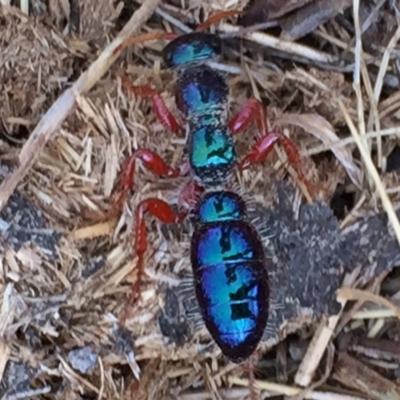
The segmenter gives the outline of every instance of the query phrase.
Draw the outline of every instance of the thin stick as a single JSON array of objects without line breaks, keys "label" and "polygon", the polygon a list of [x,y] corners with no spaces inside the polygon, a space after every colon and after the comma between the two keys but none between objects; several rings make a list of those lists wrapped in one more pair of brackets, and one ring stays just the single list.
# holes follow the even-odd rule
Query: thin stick
[{"label": "thin stick", "polygon": [[219,28],[222,32],[229,33],[234,33],[248,40],[273,48],[284,51],[290,54],[295,54],[318,62],[331,63],[335,61],[335,57],[332,55],[321,51],[317,51],[309,47],[269,35],[264,33],[256,32],[245,33],[241,36],[241,28],[227,23],[221,23]]},{"label": "thin stick", "polygon": [[[353,87],[356,94],[357,104],[358,130],[358,132],[363,139],[366,132],[364,117],[364,109],[363,100],[361,92],[360,73],[361,75],[361,60],[363,56],[363,52],[362,43],[360,23],[359,16],[359,0],[353,0],[353,13],[355,33],[356,37],[355,46],[355,58],[353,80]],[[370,147],[367,141],[363,141],[369,154],[370,152]]]},{"label": "thin stick", "polygon": [[[256,380],[255,385],[259,390],[267,391],[267,394],[277,394],[289,396],[295,396],[301,393],[303,389],[298,387],[267,381]],[[307,399],[318,400],[363,400],[363,398],[350,395],[326,391],[318,390],[319,391],[313,390],[307,393]],[[228,380],[230,384],[239,386],[248,387],[249,385],[249,380],[241,378],[234,376],[228,376]]]},{"label": "thin stick", "polygon": [[380,305],[392,310],[395,314],[395,315],[400,321],[400,308],[395,304],[389,300],[383,297],[367,291],[359,289],[355,289],[347,287],[343,287],[337,290],[337,296],[343,299],[360,301],[364,302],[368,301],[373,302]]},{"label": "thin stick", "polygon": [[340,315],[330,317],[328,321],[322,320],[319,324],[306,353],[295,376],[295,383],[300,386],[304,387],[308,387],[310,384],[325,352],[332,337],[335,329],[340,318]]},{"label": "thin stick", "polygon": [[154,12],[157,7],[160,0],[145,0],[141,7],[134,14],[113,42],[106,47],[95,62],[92,63],[88,70],[84,72],[74,84],[61,95],[42,118],[21,150],[19,157],[19,164],[18,168],[5,178],[0,187],[0,210],[4,207],[8,199],[19,183],[30,169],[48,141],[53,138],[56,132],[75,105],[75,99],[77,95],[81,95],[91,89],[102,77],[120,54],[115,50],[120,47],[124,40],[137,31],[148,19]]},{"label": "thin stick", "polygon": [[[355,143],[355,139],[352,137],[348,137],[343,139],[342,139],[328,145],[325,144],[317,146],[307,150],[304,150],[301,154],[302,156],[307,157],[323,152],[330,150],[333,148],[340,148]],[[392,128],[383,129],[379,131],[375,131],[367,132],[363,137],[364,140],[368,140],[368,139],[386,136],[391,136],[400,135],[400,127],[394,127]]]},{"label": "thin stick", "polygon": [[[390,41],[383,55],[382,60],[376,81],[374,91],[374,102],[375,108],[379,101],[384,81],[384,78],[386,74],[391,54],[396,46],[400,38],[400,27],[399,25]],[[381,137],[377,137],[378,159],[378,167],[382,167],[382,146]],[[376,130],[380,131],[380,125],[379,114],[377,113],[378,118],[375,118],[375,124]],[[375,110],[371,106],[370,116],[370,120],[374,116],[373,111]]]},{"label": "thin stick", "polygon": [[[323,355],[334,333],[339,321],[346,303],[345,299],[338,298],[337,300],[341,303],[341,311],[336,315],[330,316],[327,321],[322,320],[318,327],[296,374],[295,379],[296,384],[308,388],[319,365]],[[343,280],[342,287],[349,287],[353,286],[357,275],[347,273]]]},{"label": "thin stick", "polygon": [[350,117],[346,108],[343,103],[339,100],[339,105],[343,114],[347,124],[352,134],[367,169],[375,184],[377,190],[381,198],[383,206],[393,227],[398,242],[400,245],[400,224],[394,209],[392,203],[389,198],[377,171],[367,150],[353,122]]},{"label": "thin stick", "polygon": [[29,0],[20,0],[20,5],[21,11],[28,15],[29,15]]}]

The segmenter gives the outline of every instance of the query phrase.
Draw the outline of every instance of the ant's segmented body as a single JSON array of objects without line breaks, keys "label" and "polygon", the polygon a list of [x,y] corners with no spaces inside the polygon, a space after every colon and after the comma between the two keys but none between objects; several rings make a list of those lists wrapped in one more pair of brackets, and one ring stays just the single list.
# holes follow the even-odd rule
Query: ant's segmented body
[{"label": "ant's segmented body", "polygon": [[[167,129],[177,134],[186,131],[186,149],[192,179],[182,192],[179,202],[191,205],[195,210],[196,222],[191,244],[191,260],[197,299],[207,328],[225,356],[235,362],[246,359],[255,351],[268,321],[269,292],[267,264],[262,243],[256,231],[247,220],[244,202],[237,194],[227,190],[219,190],[219,186],[227,184],[235,165],[242,169],[263,160],[278,141],[301,176],[298,151],[291,141],[281,134],[267,131],[265,111],[261,103],[255,99],[249,99],[237,114],[228,119],[229,90],[223,74],[208,63],[218,58],[221,52],[221,40],[217,35],[201,32],[195,32],[174,38],[163,50],[163,59],[166,65],[176,71],[175,94],[176,105],[184,120],[183,127],[168,109],[160,96],[149,85],[133,86],[126,77],[122,76],[124,85],[136,95],[150,97],[157,117]],[[140,281],[143,270],[144,254],[148,246],[144,216],[148,212],[164,223],[178,222],[184,218],[188,211],[176,212],[166,201],[156,198],[149,198],[140,202],[135,213],[135,249],[138,259],[137,271],[138,277],[133,287],[128,307],[132,306],[140,291]],[[159,155],[149,149],[139,148],[124,162],[114,201],[116,208],[121,211],[124,198],[132,185],[136,159],[140,160],[151,171],[161,176],[177,176],[185,174],[179,169],[169,166]],[[238,162],[234,146],[233,135],[245,129],[254,120],[259,138],[245,157]],[[151,39],[170,36],[145,34],[142,38]],[[141,42],[140,38],[133,38],[132,43]]]}]

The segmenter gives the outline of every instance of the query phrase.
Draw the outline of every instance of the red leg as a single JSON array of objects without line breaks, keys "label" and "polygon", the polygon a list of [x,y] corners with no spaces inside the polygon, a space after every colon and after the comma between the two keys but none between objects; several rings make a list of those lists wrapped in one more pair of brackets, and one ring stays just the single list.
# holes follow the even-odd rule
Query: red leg
[{"label": "red leg", "polygon": [[300,157],[298,150],[294,143],[287,137],[280,133],[267,131],[266,122],[266,112],[261,102],[254,98],[250,98],[239,111],[228,123],[228,127],[233,135],[245,129],[254,119],[258,133],[260,137],[248,153],[238,164],[239,169],[244,169],[253,164],[259,163],[265,159],[277,142],[281,145],[287,156],[289,162],[294,167],[299,178],[307,187],[310,190],[311,185],[306,180],[302,171]]},{"label": "red leg", "polygon": [[190,210],[194,209],[200,196],[204,192],[204,188],[198,185],[195,181],[191,180],[185,185],[180,194],[178,202],[180,209],[185,209]]},{"label": "red leg", "polygon": [[168,203],[163,200],[156,198],[149,198],[140,202],[135,213],[135,221],[136,221],[134,230],[135,244],[134,248],[138,259],[136,267],[137,277],[132,285],[130,294],[121,318],[121,322],[124,323],[129,315],[130,310],[134,305],[140,296],[140,286],[143,274],[144,265],[144,256],[148,246],[147,234],[145,222],[145,214],[148,213],[155,217],[163,223],[173,223],[181,221],[185,217],[186,213],[175,212]]},{"label": "red leg", "polygon": [[112,209],[114,214],[121,212],[127,193],[133,185],[136,160],[138,159],[143,162],[146,167],[152,172],[161,176],[170,177],[175,177],[180,175],[180,171],[170,166],[156,153],[148,149],[138,149],[123,162],[119,179],[116,186],[115,193],[111,202],[112,204]]},{"label": "red leg", "polygon": [[282,134],[275,132],[268,132],[259,139],[257,141],[253,146],[248,153],[238,164],[239,169],[245,169],[252,165],[260,162],[264,160],[270,152],[276,143],[280,144],[285,152],[289,162],[294,168],[300,180],[308,186],[308,184],[304,176],[301,166],[300,156],[297,148],[291,140]]},{"label": "red leg", "polygon": [[237,15],[241,14],[243,12],[236,10],[227,10],[225,11],[221,11],[216,13],[212,15],[206,20],[202,23],[197,26],[196,31],[200,31],[206,29],[214,23],[219,21],[224,18],[226,18],[230,16]]},{"label": "red leg", "polygon": [[150,86],[146,84],[144,85],[136,86],[132,84],[126,75],[121,73],[120,76],[122,80],[123,85],[132,93],[139,96],[144,97],[150,97],[152,102],[152,107],[158,119],[163,125],[166,128],[170,131],[176,134],[182,135],[183,129],[175,117],[170,110],[169,110],[161,96]]},{"label": "red leg", "polygon": [[154,31],[125,39],[125,40],[115,48],[112,54],[115,55],[119,53],[124,49],[131,45],[142,43],[147,41],[163,39],[174,39],[178,36],[174,33],[159,31]]},{"label": "red leg", "polygon": [[228,127],[231,133],[235,134],[243,130],[254,120],[259,134],[262,135],[267,131],[266,126],[266,114],[265,109],[260,101],[254,98],[250,98],[242,107],[231,119],[228,123]]}]

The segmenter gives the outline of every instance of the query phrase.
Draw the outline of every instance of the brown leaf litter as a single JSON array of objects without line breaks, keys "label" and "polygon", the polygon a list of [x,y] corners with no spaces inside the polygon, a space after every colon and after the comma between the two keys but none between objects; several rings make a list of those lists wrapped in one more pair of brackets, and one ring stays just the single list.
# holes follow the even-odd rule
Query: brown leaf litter
[{"label": "brown leaf litter", "polygon": [[[0,137],[0,199],[5,200],[0,214],[1,277],[0,348],[1,395],[4,399],[29,398],[52,399],[164,399],[249,398],[247,367],[227,364],[201,324],[190,281],[189,248],[191,222],[164,226],[151,219],[147,222],[150,247],[147,253],[141,302],[122,328],[117,322],[135,276],[135,257],[132,253],[132,211],[141,199],[157,195],[175,204],[185,178],[160,179],[139,166],[131,196],[119,221],[104,220],[122,159],[139,145],[158,151],[168,162],[177,163],[183,154],[184,141],[167,133],[156,119],[146,99],[133,98],[121,84],[117,74],[123,69],[134,84],[151,82],[174,111],[173,75],[160,66],[159,53],[163,43],[153,41],[129,48],[114,67],[110,56],[119,39],[102,51],[130,17],[128,3],[64,1],[37,2],[30,18],[15,8],[0,6],[0,82],[0,119],[6,133]],[[263,163],[237,174],[235,185],[248,202],[252,219],[262,235],[269,261],[271,284],[271,311],[256,367],[256,387],[262,398],[280,395],[314,399],[399,398],[399,332],[400,280],[397,268],[400,258],[395,218],[400,217],[398,171],[385,172],[398,141],[398,93],[395,57],[398,51],[394,5],[375,1],[367,6],[354,1],[330,16],[322,27],[316,11],[308,11],[307,36],[297,42],[270,32],[245,32],[251,43],[227,37],[222,67],[242,73],[229,76],[232,114],[251,95],[259,96],[268,106],[268,118],[272,129],[282,129],[299,147],[307,177],[318,189],[313,204],[304,202],[294,173],[279,149]],[[192,2],[184,10],[178,2],[163,3],[142,30],[171,29],[223,8],[226,2]],[[298,22],[305,10],[316,10],[323,1],[279,2],[264,1],[279,18],[289,17]],[[20,151],[18,141],[9,139],[21,125],[30,130],[44,117]],[[123,32],[135,30],[149,17],[157,3],[146,0],[141,16]],[[254,138],[250,129],[235,139],[241,156]],[[378,27],[384,16],[387,23],[382,41],[367,40],[369,32]],[[220,26],[222,33],[243,29],[223,22]],[[353,25],[352,9],[360,14],[362,26]],[[336,197],[344,199],[340,210],[330,207]],[[362,37],[365,50],[361,55],[356,39]],[[243,7],[245,2],[231,1],[229,8]],[[380,166],[377,183],[370,167]],[[359,147],[368,137],[368,151]],[[65,91],[63,103],[55,98]],[[293,31],[302,27],[292,21]],[[357,80],[356,66],[362,80]]]},{"label": "brown leaf litter", "polygon": [[54,101],[62,91],[72,74],[73,54],[69,48],[62,34],[30,19],[13,7],[3,7],[0,16],[1,35],[0,40],[1,55],[0,60],[0,109],[1,121],[9,135],[12,136],[13,127],[22,125],[30,130],[35,126],[44,112]]},{"label": "brown leaf litter", "polygon": [[253,0],[249,2],[245,12],[240,19],[240,23],[244,26],[251,26],[257,24],[269,23],[268,26],[279,26],[282,30],[282,38],[288,38],[295,40],[303,37],[312,32],[319,26],[332,19],[352,5],[352,0],[339,0],[333,2],[329,0],[288,0],[284,1],[280,0]]}]

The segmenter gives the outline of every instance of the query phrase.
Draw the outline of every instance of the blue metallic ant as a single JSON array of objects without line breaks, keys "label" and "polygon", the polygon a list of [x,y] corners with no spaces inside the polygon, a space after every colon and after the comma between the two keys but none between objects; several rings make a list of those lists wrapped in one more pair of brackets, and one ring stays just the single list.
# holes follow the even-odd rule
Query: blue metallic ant
[{"label": "blue metallic ant", "polygon": [[[175,70],[175,101],[180,114],[178,119],[170,112],[159,94],[149,85],[133,86],[126,76],[122,77],[124,86],[136,95],[149,97],[158,118],[167,129],[177,134],[186,133],[186,151],[189,168],[176,168],[169,165],[155,152],[149,149],[139,148],[124,162],[114,201],[115,209],[121,211],[124,199],[132,185],[137,158],[152,172],[165,177],[174,177],[190,173],[192,179],[181,192],[179,206],[189,205],[194,211],[196,221],[191,244],[191,262],[197,299],[206,327],[224,355],[234,362],[245,360],[255,351],[268,321],[269,303],[268,271],[262,243],[255,229],[247,219],[244,201],[236,194],[228,190],[208,191],[213,188],[225,187],[235,167],[246,168],[265,159],[276,143],[280,143],[300,176],[299,155],[294,144],[282,134],[267,131],[265,111],[260,101],[250,98],[234,117],[228,118],[229,89],[223,73],[213,68],[209,62],[218,59],[221,53],[221,40],[217,35],[201,32],[194,32],[177,37],[163,49],[163,59],[167,67]],[[176,212],[166,201],[156,198],[149,198],[140,202],[135,212],[135,251],[138,258],[138,278],[133,286],[128,308],[132,307],[140,292],[140,282],[143,271],[144,254],[148,246],[144,216],[147,212],[165,223],[180,222],[187,214],[187,210]],[[245,129],[253,120],[256,126],[259,138],[245,157],[238,161],[234,145],[233,135]],[[172,36],[168,34],[146,34],[129,42],[134,43],[145,40]]]}]

